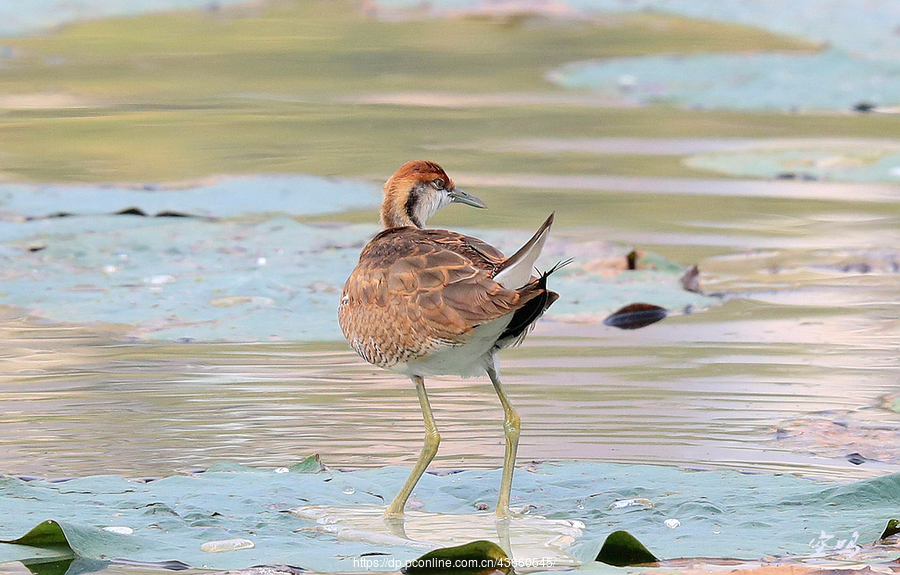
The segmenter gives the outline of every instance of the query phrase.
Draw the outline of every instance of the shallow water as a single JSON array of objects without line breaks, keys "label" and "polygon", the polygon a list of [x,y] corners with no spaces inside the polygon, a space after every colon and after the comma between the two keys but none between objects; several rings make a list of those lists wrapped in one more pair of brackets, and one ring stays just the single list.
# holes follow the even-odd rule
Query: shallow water
[{"label": "shallow water", "polygon": [[[606,100],[635,103],[657,102],[703,108],[805,110],[847,110],[862,102],[883,106],[893,106],[900,102],[898,70],[894,64],[900,45],[896,31],[898,4],[889,0],[872,0],[862,5],[852,0],[806,0],[801,2],[721,0],[570,0],[543,8],[552,15],[552,8],[572,18],[598,12],[616,13],[648,10],[696,18],[738,23],[810,40],[823,48],[816,54],[730,54],[668,55],[581,62],[566,65],[549,74],[550,78],[564,87],[597,90]],[[438,0],[427,5],[436,12],[461,13],[489,10],[489,5],[471,0]],[[389,6],[408,6],[417,4],[411,0],[381,0],[381,4]],[[540,3],[523,3],[523,11],[540,9]],[[502,13],[505,6],[501,3],[494,11]]]},{"label": "shallow water", "polygon": [[[798,474],[833,483],[900,471],[900,358],[900,189],[890,172],[895,156],[887,156],[885,171],[856,183],[769,180],[782,165],[748,173],[714,162],[693,164],[718,175],[679,169],[672,157],[831,148],[896,153],[897,143],[838,128],[819,141],[774,125],[762,140],[732,138],[732,119],[718,115],[722,132],[707,140],[676,130],[674,138],[587,139],[607,132],[579,132],[577,141],[520,122],[513,132],[478,131],[479,137],[410,138],[402,152],[463,150],[487,161],[449,169],[460,184],[489,200],[490,212],[447,209],[434,223],[469,230],[508,250],[552,209],[558,214],[547,256],[579,260],[552,278],[563,297],[522,348],[507,351],[501,359],[507,389],[524,422],[514,500],[529,502],[530,460],[596,461],[656,464],[649,475],[633,474],[638,466],[619,467],[603,479],[611,490],[664,489],[694,474],[663,466],[736,469],[765,476],[727,474],[755,487],[792,478],[772,473]],[[365,181],[259,176],[181,183],[176,190],[120,186],[4,184],[0,220],[0,302],[29,308],[0,308],[0,473],[55,478],[117,473],[127,477],[159,477],[208,467],[221,459],[272,470],[317,452],[331,469],[370,469],[347,477],[405,475],[387,465],[411,465],[422,443],[421,417],[411,383],[362,363],[338,338],[333,309],[340,283],[374,224],[382,159],[370,158],[360,170],[374,175]],[[602,307],[585,309],[585,299],[608,295],[607,283],[582,273],[592,263],[603,273],[609,254],[626,254],[632,246],[686,266],[700,265],[701,303],[665,304],[677,313],[661,323],[631,333],[602,326]],[[428,384],[443,442],[433,470],[491,469],[439,478],[471,490],[464,477],[498,476],[503,450],[500,406],[486,379],[433,378]],[[622,101],[568,93],[525,92],[491,96],[464,93],[332,94],[333,102],[433,106],[448,127],[480,109],[512,106],[592,108]],[[591,155],[662,156],[663,171],[600,172]],[[351,124],[319,154],[344,157],[356,129]],[[294,155],[298,149],[273,148],[266,142],[233,147],[241,153]],[[685,525],[667,541],[675,545],[702,511],[688,505],[678,515]],[[632,274],[615,280],[619,292],[644,300]],[[165,211],[192,217],[174,219],[110,214],[133,207],[151,216]],[[608,527],[620,518],[596,497],[596,517]],[[270,163],[229,164],[227,169],[263,172]],[[710,542],[706,534],[690,538],[698,556]],[[262,343],[208,343],[218,337]],[[67,171],[39,173],[48,181]],[[49,217],[61,208],[76,216]],[[761,179],[725,178],[721,172]],[[283,101],[303,104],[293,92]],[[409,107],[391,112],[404,120]],[[781,536],[776,520],[767,533]],[[703,485],[690,497],[706,498]]]},{"label": "shallow water", "polygon": [[[900,69],[890,60],[860,58],[859,54],[837,48],[814,54],[747,54],[669,55],[614,59],[568,64],[550,73],[549,78],[566,88],[598,90],[608,97],[619,96],[626,101],[644,103],[660,103],[697,108],[720,109],[770,109],[790,111],[827,110],[849,110],[861,103],[878,106],[896,106],[900,101]],[[833,82],[835,77],[842,78],[840,83]]]},{"label": "shallow water", "polygon": [[11,2],[0,3],[0,34],[5,36],[19,34],[32,33],[76,21],[115,16],[124,16],[150,12],[158,12],[198,8],[204,8],[213,12],[226,5],[243,3],[245,0],[217,0],[213,3],[206,0],[127,0],[115,2],[104,0],[33,0],[27,3]]},{"label": "shallow water", "polygon": [[[821,411],[834,420],[862,417],[884,432],[900,425],[900,416],[882,407],[884,397],[900,391],[897,375],[900,364],[900,274],[898,270],[900,223],[896,202],[836,201],[828,187],[810,183],[823,199],[776,203],[751,197],[742,209],[684,220],[676,216],[702,203],[704,183],[698,180],[700,195],[666,194],[651,196],[657,209],[640,224],[601,213],[594,224],[559,232],[574,239],[602,235],[652,248],[679,262],[699,261],[703,289],[724,295],[724,305],[667,320],[646,329],[624,332],[593,323],[542,322],[523,347],[503,353],[502,364],[509,393],[524,422],[519,461],[584,459],[793,472],[842,481],[900,469],[900,454],[880,451],[862,466],[850,464],[839,450],[818,450],[815,438],[802,445],[784,441],[777,429]],[[423,426],[411,383],[363,363],[341,343],[176,344],[123,342],[121,332],[37,324],[8,311],[2,322],[6,344],[0,386],[6,413],[0,425],[0,467],[7,473],[51,477],[116,473],[128,476],[156,476],[205,467],[225,458],[248,465],[278,467],[318,452],[329,466],[348,468],[412,464],[420,446]],[[442,439],[437,468],[498,467],[503,449],[500,406],[486,379],[433,378],[428,383]],[[768,182],[743,182],[765,195],[772,193]],[[596,192],[599,203],[615,201],[618,192]]]}]

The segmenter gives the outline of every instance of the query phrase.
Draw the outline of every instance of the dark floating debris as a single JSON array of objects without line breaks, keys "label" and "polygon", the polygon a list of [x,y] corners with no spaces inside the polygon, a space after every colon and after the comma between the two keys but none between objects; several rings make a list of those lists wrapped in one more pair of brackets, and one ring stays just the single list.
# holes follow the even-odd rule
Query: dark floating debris
[{"label": "dark floating debris", "polygon": [[[210,220],[214,220],[217,218],[206,216],[196,215],[188,213],[171,210],[164,210],[160,211],[155,214],[150,214],[138,207],[130,207],[112,213],[112,215],[166,218],[196,218]],[[56,212],[42,216],[27,216],[24,221],[32,221],[83,216],[96,215],[98,214],[79,214],[67,212]]]},{"label": "dark floating debris", "polygon": [[841,267],[841,271],[848,273],[854,273],[865,274],[869,273],[873,271],[870,263],[864,262],[856,262],[854,263],[845,264]]},{"label": "dark floating debris", "polygon": [[110,562],[119,565],[123,565],[137,567],[142,567],[159,568],[174,571],[179,571],[191,569],[191,565],[178,560],[172,560],[156,562],[149,562],[120,559],[116,559]]},{"label": "dark floating debris", "polygon": [[684,290],[695,293],[701,293],[699,282],[700,271],[697,265],[694,265],[684,273],[680,278],[680,282]]},{"label": "dark floating debris", "polygon": [[627,266],[627,270],[633,271],[637,269],[637,264],[638,254],[636,250],[633,250],[627,254],[626,258]]},{"label": "dark floating debris", "polygon": [[190,214],[179,212],[166,210],[156,213],[154,217],[159,217],[182,218],[188,218],[197,217]]},{"label": "dark floating debris", "polygon": [[808,173],[802,172],[779,172],[775,177],[780,180],[794,180],[811,181],[815,181],[819,179],[816,175]]},{"label": "dark floating debris", "polygon": [[638,329],[655,323],[665,318],[668,313],[666,309],[652,304],[640,303],[634,303],[620,309],[603,320],[604,325],[621,329]]},{"label": "dark floating debris", "polygon": [[131,207],[119,211],[114,213],[114,215],[131,215],[145,217],[149,215],[139,208],[135,207]]},{"label": "dark floating debris", "polygon": [[[157,217],[185,218],[198,217],[191,214],[170,210],[163,210],[153,215],[152,217]],[[145,217],[151,217],[148,213],[141,209],[136,207],[131,207],[114,213],[114,215],[131,215]]]},{"label": "dark floating debris", "polygon": [[863,456],[857,452],[845,455],[845,459],[850,463],[854,465],[861,465],[867,462],[877,462],[877,460],[871,459]]},{"label": "dark floating debris", "polygon": [[36,246],[32,246],[27,248],[28,252],[38,252],[43,250],[47,248],[47,246],[45,245],[37,245]]},{"label": "dark floating debris", "polygon": [[53,219],[71,217],[75,215],[75,214],[68,212],[63,211],[59,211],[48,214],[44,216],[29,216],[25,217],[25,221],[32,221],[48,219]]}]

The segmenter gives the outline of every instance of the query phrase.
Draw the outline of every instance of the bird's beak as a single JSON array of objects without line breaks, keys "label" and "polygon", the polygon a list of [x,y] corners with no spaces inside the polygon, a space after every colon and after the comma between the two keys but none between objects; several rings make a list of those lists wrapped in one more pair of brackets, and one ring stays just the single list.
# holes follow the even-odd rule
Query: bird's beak
[{"label": "bird's beak", "polygon": [[449,197],[451,198],[451,202],[465,204],[477,208],[486,209],[487,206],[483,200],[458,188],[455,188],[449,192]]}]

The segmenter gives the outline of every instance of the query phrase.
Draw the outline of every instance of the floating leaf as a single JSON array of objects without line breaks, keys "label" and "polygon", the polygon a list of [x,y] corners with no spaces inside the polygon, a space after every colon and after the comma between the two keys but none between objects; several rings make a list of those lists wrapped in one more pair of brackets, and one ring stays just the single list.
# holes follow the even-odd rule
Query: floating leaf
[{"label": "floating leaf", "polygon": [[252,213],[308,214],[325,213],[378,205],[380,197],[379,187],[364,181],[290,174],[274,175],[219,176],[190,182],[146,186],[139,184],[108,184],[104,185],[72,184],[1,184],[4,210],[33,220],[104,214],[117,214],[124,216],[176,215],[215,218],[232,217]]},{"label": "floating leaf", "polygon": [[400,572],[409,575],[428,575],[438,573],[446,573],[456,575],[471,575],[497,572],[510,573],[512,569],[511,561],[505,552],[495,543],[484,540],[480,540],[457,546],[438,549],[425,554],[409,563]]},{"label": "floating leaf", "polygon": [[[379,230],[373,208],[371,225],[322,225],[302,222],[279,211],[300,214],[366,206],[369,184],[320,180],[295,176],[280,178],[224,178],[213,185],[176,191],[80,186],[41,187],[0,183],[4,210],[19,217],[0,221],[0,250],[9,255],[3,278],[3,305],[16,306],[47,319],[79,323],[116,323],[134,338],[249,341],[283,340],[336,341],[344,339],[334,318],[341,288],[359,257],[360,248]],[[678,281],[684,267],[651,254],[639,254],[635,270],[629,271],[621,246],[557,239],[544,247],[545,262],[576,257],[575,263],[554,275],[549,283],[562,297],[549,311],[547,318],[565,321],[599,321],[611,311],[633,301],[653,301],[670,309],[703,309],[719,302],[703,295],[684,291]],[[509,254],[528,238],[525,232],[477,230],[477,236]],[[74,217],[28,219],[28,213],[47,214],[58,202],[81,214]],[[195,218],[138,217],[137,210],[146,215],[193,214]],[[594,265],[613,258],[617,263],[615,269]],[[133,215],[110,215],[115,208]]]},{"label": "floating leaf", "polygon": [[897,413],[900,413],[900,395],[893,395],[885,398],[885,403],[887,408]]},{"label": "floating leaf", "polygon": [[72,553],[71,548],[60,524],[53,520],[49,520],[40,523],[23,536],[13,540],[3,542],[6,543],[45,548],[58,551],[62,553]]},{"label": "floating leaf", "polygon": [[776,148],[727,152],[696,155],[688,158],[685,163],[692,167],[743,177],[762,177],[788,181],[814,181],[819,180],[857,182],[874,182],[883,181],[896,182],[896,175],[893,170],[897,167],[900,152],[894,147],[862,142],[855,146],[837,145],[829,142],[813,147],[799,146],[793,149],[780,149]]},{"label": "floating leaf", "polygon": [[[111,557],[120,557],[127,558],[142,552],[148,542],[132,536],[113,533],[94,526],[65,521],[47,520],[40,523],[19,538],[8,540],[0,540],[0,563],[5,559],[16,560],[18,555],[39,562],[51,560],[61,560],[75,557],[93,559],[105,559]],[[3,553],[10,548],[16,551],[12,553]],[[74,492],[73,496],[83,495]],[[108,550],[116,550],[110,554]]]},{"label": "floating leaf", "polygon": [[220,461],[212,464],[205,471],[208,473],[217,473],[221,472],[230,473],[237,473],[249,471],[246,467],[236,463],[227,461]]},{"label": "floating leaf", "polygon": [[896,519],[892,519],[888,521],[888,522],[878,541],[884,541],[884,540],[900,533],[900,520]]},{"label": "floating leaf", "polygon": [[90,573],[104,570],[109,567],[110,562],[76,557],[59,560],[47,561],[23,561],[22,564],[34,575],[80,575],[84,573]]},{"label": "floating leaf", "polygon": [[667,310],[661,307],[651,304],[641,303],[633,303],[618,310],[606,318],[603,323],[608,326],[615,327],[621,329],[636,329],[648,326],[665,318],[667,314]]},{"label": "floating leaf", "polygon": [[597,556],[596,561],[619,567],[650,563],[654,563],[658,561],[657,557],[650,552],[638,539],[626,531],[621,530],[612,533],[607,537]]},{"label": "floating leaf", "polygon": [[[353,571],[352,559],[374,552],[387,553],[379,564],[397,569],[436,545],[449,546],[473,540],[497,540],[494,519],[471,511],[484,496],[483,485],[499,483],[500,470],[470,470],[443,476],[427,474],[416,488],[417,497],[426,502],[428,512],[410,512],[409,535],[418,541],[393,535],[382,520],[383,502],[372,494],[392,496],[409,471],[400,467],[319,473],[292,473],[223,464],[214,472],[171,476],[144,483],[113,476],[80,477],[61,483],[0,477],[0,546],[0,563],[25,560],[44,562],[70,557],[200,567],[217,570],[244,569],[256,565],[294,565],[318,573]],[[817,548],[810,545],[809,525],[847,541],[858,531],[860,541],[876,541],[883,530],[885,502],[900,500],[900,473],[848,484],[829,485],[789,475],[747,475],[725,470],[698,472],[663,466],[624,465],[593,462],[534,463],[535,473],[523,474],[516,483],[518,496],[547,515],[583,518],[584,527],[565,552],[581,563],[594,563],[604,536],[622,529],[645,539],[653,534],[653,552],[661,557],[808,555]],[[330,524],[288,512],[297,503],[328,509],[355,509],[371,520],[371,528],[354,523],[338,535]],[[249,538],[256,546],[226,553],[204,553],[200,547],[210,540]],[[510,524],[512,558],[538,548],[516,540],[521,530],[514,519]],[[611,501],[643,498],[656,502],[654,507],[607,510]],[[415,528],[416,514],[425,514],[428,526],[443,524],[460,534],[450,541],[445,529],[426,529],[428,540]],[[135,530],[131,536],[103,531],[102,526],[127,525]],[[677,530],[666,529],[661,520],[677,516],[683,523]],[[380,536],[379,543],[361,536],[366,531]],[[528,531],[531,518],[523,517],[520,524]],[[709,533],[719,531],[712,548]]]},{"label": "floating leaf", "polygon": [[303,460],[295,464],[288,467],[289,471],[293,473],[318,473],[327,469],[321,461],[319,454],[314,454],[307,457]]},{"label": "floating leaf", "polygon": [[[664,101],[675,106],[729,109],[848,109],[867,99],[872,77],[883,76],[885,80],[879,86],[879,94],[895,93],[900,87],[900,80],[895,76],[888,60],[859,58],[853,51],[843,47],[809,54],[803,53],[669,55],[636,56],[570,63],[551,72],[553,81],[567,88],[575,89],[618,90],[624,73],[636,78],[653,78],[653,81],[638,82],[627,91],[629,99],[644,103]],[[842,71],[842,83],[847,89],[831,90],[831,80],[838,69]],[[834,151],[809,148],[810,152],[819,151],[817,158]],[[826,164],[818,170],[825,172],[830,166]],[[770,70],[779,70],[780,74],[772,74]]]},{"label": "floating leaf", "polygon": [[63,560],[31,562],[33,561],[22,562],[33,575],[67,575],[70,567],[75,559],[73,558],[61,559]]}]

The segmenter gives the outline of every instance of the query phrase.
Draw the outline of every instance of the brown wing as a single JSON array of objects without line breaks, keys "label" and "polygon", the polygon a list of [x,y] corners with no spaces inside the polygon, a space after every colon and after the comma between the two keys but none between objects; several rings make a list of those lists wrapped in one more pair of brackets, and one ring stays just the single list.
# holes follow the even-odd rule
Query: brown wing
[{"label": "brown wing", "polygon": [[443,247],[471,259],[473,264],[490,272],[492,277],[507,259],[498,249],[480,239],[446,230],[418,230],[421,236],[437,243]]},{"label": "brown wing", "polygon": [[362,252],[359,263],[346,283],[339,310],[339,319],[345,335],[356,351],[371,363],[386,367],[421,356],[437,344],[455,345],[463,343],[465,335],[477,326],[513,312],[533,297],[531,293],[505,289],[491,278],[504,259],[499,251],[482,241],[449,231],[411,228],[394,228],[377,235]]}]

